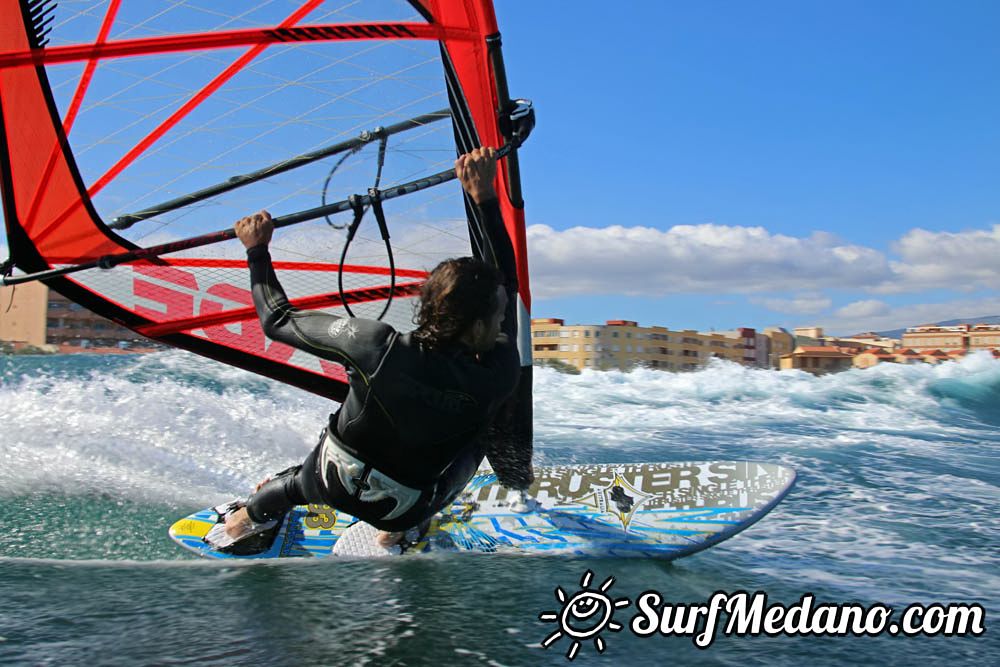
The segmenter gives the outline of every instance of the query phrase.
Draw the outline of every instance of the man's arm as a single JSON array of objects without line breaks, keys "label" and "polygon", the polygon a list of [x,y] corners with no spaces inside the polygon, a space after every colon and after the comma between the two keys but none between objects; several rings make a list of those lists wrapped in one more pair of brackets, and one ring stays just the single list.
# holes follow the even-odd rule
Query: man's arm
[{"label": "man's arm", "polygon": [[533,483],[532,456],[532,438],[517,418],[517,385],[520,372],[520,360],[517,351],[518,308],[519,298],[517,269],[513,246],[504,224],[493,182],[496,174],[496,158],[494,148],[481,148],[461,157],[456,162],[456,174],[475,205],[483,227],[485,260],[495,265],[503,273],[508,299],[500,337],[494,350],[485,354],[493,357],[489,361],[502,363],[510,368],[511,376],[501,384],[507,393],[487,432],[487,457],[502,485],[515,489],[525,489]]},{"label": "man's arm", "polygon": [[263,211],[238,221],[235,226],[236,233],[246,248],[251,277],[251,287],[254,303],[264,331],[268,338],[281,342],[319,357],[348,364],[363,371],[367,366],[367,356],[379,347],[379,343],[394,332],[390,326],[377,321],[358,318],[342,318],[319,312],[298,310],[290,303],[276,276],[267,247],[274,229],[269,213]]},{"label": "man's arm", "polygon": [[518,288],[515,259],[511,242],[504,226],[498,202],[495,196],[477,207],[483,221],[488,243],[492,250],[493,260],[505,276],[505,287],[508,295],[507,308],[501,330],[501,337],[493,351],[485,354],[493,356],[492,361],[511,367],[502,384],[506,390],[514,389],[514,393],[506,397],[496,414],[487,431],[487,456],[502,485],[514,489],[526,489],[533,481],[532,459],[533,451],[531,436],[524,429],[518,418],[517,404],[519,397],[516,389],[520,376],[520,359],[517,349],[517,318]]},{"label": "man's arm", "polygon": [[514,249],[504,224],[493,182],[496,174],[496,151],[492,148],[479,148],[456,159],[456,175],[475,205],[478,219],[482,222],[482,229],[484,245],[482,259],[496,266],[504,276],[504,286],[508,296],[507,307],[501,331],[512,344],[516,345],[517,326],[518,278]]}]

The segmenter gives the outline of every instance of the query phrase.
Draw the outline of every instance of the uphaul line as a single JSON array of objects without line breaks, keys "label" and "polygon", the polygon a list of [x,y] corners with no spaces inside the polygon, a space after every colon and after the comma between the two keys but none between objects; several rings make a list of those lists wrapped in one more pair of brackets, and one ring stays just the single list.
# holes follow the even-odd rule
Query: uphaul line
[{"label": "uphaul line", "polygon": [[[235,229],[227,229],[181,240],[117,254],[106,255],[92,261],[24,275],[0,277],[0,285],[13,285],[63,276],[95,268],[109,269],[121,264],[150,259],[163,255],[204,246],[236,238]],[[456,172],[454,168],[382,190],[372,190],[366,195],[356,195],[337,202],[274,218],[274,228],[281,228],[335,214],[368,206],[433,187],[456,179]],[[497,150],[497,159],[505,157],[518,148],[527,137],[534,125],[534,116],[530,101],[518,100],[511,116],[516,128],[510,141]]]}]

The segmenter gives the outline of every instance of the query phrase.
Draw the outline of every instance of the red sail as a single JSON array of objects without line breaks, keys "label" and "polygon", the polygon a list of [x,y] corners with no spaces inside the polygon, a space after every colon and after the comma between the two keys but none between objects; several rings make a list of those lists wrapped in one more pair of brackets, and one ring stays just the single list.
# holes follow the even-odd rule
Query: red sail
[{"label": "red sail", "polygon": [[[101,11],[72,16],[48,1],[0,0],[0,183],[10,256],[24,274],[73,265],[226,228],[236,219],[264,207],[279,217],[366,192],[376,182],[384,189],[447,169],[455,155],[477,146],[506,144],[498,117],[506,85],[498,71],[497,23],[490,1],[412,0],[387,10],[387,3],[338,3],[310,0],[280,15],[267,2],[228,18],[191,8],[109,0]],[[153,339],[339,400],[346,394],[344,369],[265,338],[250,301],[248,274],[239,241],[228,242],[45,280],[49,286],[85,307]],[[460,187],[453,181],[385,203],[396,260],[393,269],[370,213],[339,267],[350,211],[277,232],[271,250],[280,279],[297,307],[345,315],[344,300],[358,316],[376,317],[392,298],[384,320],[402,331],[411,330],[414,300],[427,271],[443,258],[477,252],[476,221],[469,219]],[[519,264],[522,314],[526,319],[530,303],[523,218],[514,156],[497,176],[501,207]],[[280,172],[282,162],[368,136],[361,144]],[[233,182],[248,173],[260,176],[206,197],[190,195]],[[378,130],[415,121],[386,139],[380,158]],[[530,365],[529,341],[522,335],[523,361]]]}]

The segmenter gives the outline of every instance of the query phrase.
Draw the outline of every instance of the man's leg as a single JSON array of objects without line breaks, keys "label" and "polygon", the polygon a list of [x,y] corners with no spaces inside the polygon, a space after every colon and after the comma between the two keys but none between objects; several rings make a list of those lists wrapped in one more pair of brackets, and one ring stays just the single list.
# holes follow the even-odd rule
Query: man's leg
[{"label": "man's leg", "polygon": [[322,493],[317,479],[316,466],[319,449],[318,445],[301,465],[287,469],[260,484],[248,501],[246,506],[230,514],[226,519],[226,533],[235,538],[244,533],[253,524],[260,524],[275,519],[279,519],[293,507],[310,503],[325,504],[327,501]]},{"label": "man's leg", "polygon": [[[446,468],[435,487],[434,494],[422,511],[420,517],[413,523],[420,535],[425,533],[434,514],[451,504],[456,497],[464,490],[476,473],[485,455],[483,448],[472,448],[462,454]],[[402,542],[409,531],[380,531],[376,540],[380,546],[387,548]]]},{"label": "man's leg", "polygon": [[243,534],[254,524],[262,524],[275,519],[279,519],[293,507],[306,502],[300,487],[300,482],[296,479],[304,466],[297,466],[281,472],[260,484],[245,506],[226,516],[226,531],[231,537],[236,538]]}]

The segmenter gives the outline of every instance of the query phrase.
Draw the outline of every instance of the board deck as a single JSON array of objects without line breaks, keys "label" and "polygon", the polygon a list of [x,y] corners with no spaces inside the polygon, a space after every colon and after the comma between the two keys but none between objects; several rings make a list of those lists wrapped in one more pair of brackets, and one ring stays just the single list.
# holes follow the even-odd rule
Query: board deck
[{"label": "board deck", "polygon": [[[498,484],[492,471],[480,471],[451,507],[434,517],[425,536],[402,555],[443,551],[504,552],[625,557],[651,557],[668,560],[696,553],[738,533],[761,518],[785,496],[795,482],[795,471],[783,466],[747,461],[715,461],[707,462],[573,465],[535,468],[536,480],[529,492],[539,503],[537,510],[521,514],[510,509],[508,496],[512,493]],[[242,559],[330,556],[336,540],[356,518],[322,504],[296,507],[285,518],[269,548],[254,555],[235,555],[216,551],[202,539],[220,517],[213,507],[178,520],[168,532],[179,545],[204,557]]]}]

